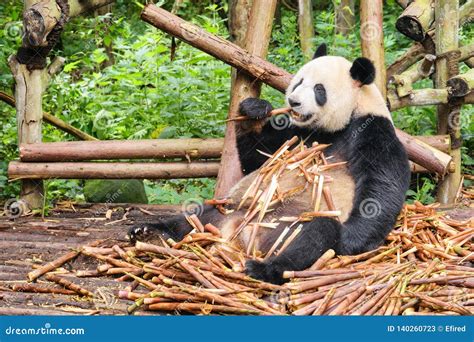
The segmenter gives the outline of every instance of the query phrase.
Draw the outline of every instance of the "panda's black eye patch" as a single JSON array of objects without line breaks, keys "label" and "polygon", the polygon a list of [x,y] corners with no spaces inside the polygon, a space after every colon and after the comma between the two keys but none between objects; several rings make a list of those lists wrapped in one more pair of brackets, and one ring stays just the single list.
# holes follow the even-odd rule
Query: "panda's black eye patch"
[{"label": "panda's black eye patch", "polygon": [[324,85],[320,84],[316,84],[314,87],[315,99],[317,103],[319,106],[323,106],[327,101],[326,91]]},{"label": "panda's black eye patch", "polygon": [[302,84],[304,79],[303,78],[296,84],[295,84],[292,90],[292,92],[299,86]]}]

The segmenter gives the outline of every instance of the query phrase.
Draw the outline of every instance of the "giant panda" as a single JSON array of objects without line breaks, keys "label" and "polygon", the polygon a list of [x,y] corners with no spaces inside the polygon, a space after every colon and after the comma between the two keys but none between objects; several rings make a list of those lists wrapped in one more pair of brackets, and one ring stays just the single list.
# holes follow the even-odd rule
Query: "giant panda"
[{"label": "giant panda", "polygon": [[[352,63],[343,57],[327,55],[324,43],[317,50],[313,59],[302,67],[293,78],[286,92],[286,102],[297,115],[293,116],[287,128],[277,125],[266,115],[272,108],[270,103],[262,99],[248,98],[240,103],[240,114],[248,116],[250,120],[237,123],[237,145],[242,169],[245,177],[233,187],[227,197],[238,203],[267,158],[261,151],[271,155],[286,141],[297,135],[310,147],[314,142],[330,144],[325,153],[330,156],[331,162],[346,161],[346,167],[334,169],[325,174],[335,179],[329,186],[335,205],[343,214],[337,219],[319,216],[299,227],[301,231],[281,254],[271,256],[263,261],[251,260],[246,263],[246,273],[254,278],[278,284],[283,283],[283,272],[287,270],[301,270],[309,267],[327,250],[331,248],[341,255],[357,254],[374,249],[381,244],[393,227],[403,204],[409,184],[410,172],[407,154],[396,135],[389,111],[381,94],[374,84],[375,69],[370,60],[360,57]],[[132,228],[129,233],[130,240],[152,240],[163,234],[179,240],[192,229],[182,214],[153,224],[142,225]],[[247,208],[236,209],[231,215],[224,215],[212,206],[205,206],[200,218],[203,223],[212,223],[220,228],[224,237],[231,236],[242,221]],[[309,189],[304,189],[289,201],[280,204],[275,210],[281,216],[292,216],[308,210],[311,204]],[[267,251],[284,229],[286,224],[280,224],[276,229],[260,229],[257,241],[259,250]],[[278,183],[282,190],[294,188],[303,178],[290,174]],[[251,227],[247,227],[239,235],[237,242],[242,248],[249,239]]]}]

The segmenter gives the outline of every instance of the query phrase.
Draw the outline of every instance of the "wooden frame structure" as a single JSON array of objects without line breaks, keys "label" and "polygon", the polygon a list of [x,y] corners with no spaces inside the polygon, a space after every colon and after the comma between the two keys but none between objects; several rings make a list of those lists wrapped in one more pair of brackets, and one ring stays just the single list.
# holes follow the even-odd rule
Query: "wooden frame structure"
[{"label": "wooden frame structure", "polygon": [[[12,105],[16,105],[20,151],[20,160],[9,164],[9,178],[22,180],[21,198],[32,208],[40,207],[43,202],[43,186],[40,180],[50,178],[152,178],[209,177],[218,175],[216,195],[223,195],[241,176],[236,149],[233,122],[228,122],[225,139],[196,139],[125,141],[90,141],[41,143],[41,126],[43,118],[83,140],[93,140],[93,138],[42,111],[41,98],[51,77],[61,69],[63,61],[60,57],[47,66],[47,56],[59,36],[64,24],[70,18],[86,11],[110,4],[112,0],[93,0],[85,2],[77,0],[25,0],[24,24],[26,33],[24,41],[16,56],[11,56],[10,65],[16,81],[15,100],[2,93],[0,99]],[[397,129],[397,134],[407,150],[412,163],[412,172],[435,172],[443,179],[438,198],[444,203],[453,202],[460,182],[460,127],[450,127],[448,123],[452,115],[459,115],[459,107],[464,103],[474,103],[472,70],[464,75],[457,75],[457,66],[459,62],[473,63],[474,46],[459,48],[452,29],[439,22],[446,20],[456,26],[472,19],[473,0],[469,0],[458,12],[458,0],[416,0],[409,2],[398,2],[405,8],[397,23],[397,28],[416,42],[405,54],[386,69],[383,52],[382,0],[361,0],[361,38],[363,55],[371,59],[378,69],[377,85],[386,96],[389,109],[395,110],[403,107],[438,104],[439,135],[431,137],[412,137]],[[277,0],[254,0],[251,9],[247,32],[241,47],[206,31],[152,4],[146,5],[142,13],[143,20],[181,40],[231,65],[238,71],[232,86],[232,96],[229,117],[236,115],[238,103],[244,98],[259,95],[261,81],[284,93],[292,75],[265,60]],[[436,65],[436,89],[413,90],[412,84],[422,78],[431,76]],[[174,159],[173,162],[148,163],[102,162],[116,159]],[[428,12],[417,16],[421,8]],[[223,157],[219,168],[218,159]],[[180,163],[176,158],[184,159]]]}]

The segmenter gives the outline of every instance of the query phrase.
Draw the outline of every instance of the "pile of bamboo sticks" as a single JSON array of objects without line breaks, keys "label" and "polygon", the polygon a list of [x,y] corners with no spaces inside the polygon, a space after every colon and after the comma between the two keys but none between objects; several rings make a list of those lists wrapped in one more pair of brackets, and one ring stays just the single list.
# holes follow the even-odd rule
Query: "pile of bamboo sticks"
[{"label": "pile of bamboo sticks", "polygon": [[[179,242],[162,240],[160,245],[140,242],[134,245],[106,245],[104,241],[97,241],[65,255],[27,274],[30,282],[43,277],[56,287],[33,284],[16,285],[12,290],[21,291],[76,295],[94,300],[94,289],[85,289],[77,283],[77,278],[65,277],[56,269],[80,255],[93,259],[99,264],[95,269],[74,270],[75,277],[115,277],[118,282],[130,282],[116,295],[121,299],[133,301],[127,312],[153,311],[200,314],[305,315],[430,315],[434,314],[465,315],[474,313],[474,270],[471,263],[474,259],[474,231],[473,220],[459,221],[437,211],[437,205],[406,204],[395,228],[386,239],[386,244],[378,249],[355,256],[336,256],[334,250],[329,250],[307,270],[299,271],[288,270],[282,275],[289,281],[281,286],[252,279],[244,273],[246,261],[250,259],[265,260],[266,256],[280,253],[298,233],[297,223],[319,216],[339,217],[340,213],[334,206],[326,184],[332,180],[321,172],[345,163],[328,163],[322,151],[328,146],[316,144],[308,148],[295,137],[287,142],[266,161],[240,200],[237,209],[246,208],[246,217],[233,235],[224,240],[219,229],[211,224],[203,225],[195,214],[186,218],[194,229]],[[254,227],[253,235],[259,226],[266,227],[263,218],[288,196],[302,189],[281,190],[278,185],[279,177],[296,169],[304,187],[311,193],[311,211],[295,217],[276,218],[295,228],[290,235],[286,228],[266,254],[257,251],[251,238],[247,248],[237,248],[232,240],[244,227]],[[225,212],[226,199],[211,202]],[[329,210],[321,211],[320,206],[323,196]]]},{"label": "pile of bamboo sticks", "polygon": [[[276,240],[271,248],[265,253],[267,257],[273,255],[279,246],[278,253],[282,252],[296,237],[301,230],[299,223],[311,220],[315,217],[332,217],[338,219],[341,213],[335,206],[330,190],[327,184],[333,181],[332,177],[328,175],[323,175],[323,172],[344,166],[346,162],[329,163],[323,151],[330,145],[314,143],[312,147],[308,147],[295,136],[287,141],[271,156],[261,152],[269,158],[260,168],[257,175],[250,184],[240,200],[236,210],[246,207],[246,213],[244,219],[228,240],[233,240],[246,228],[250,226],[252,230],[251,238],[246,248],[247,255],[251,254],[254,259],[263,254],[257,250],[255,241],[261,227],[273,229],[283,223],[287,226]],[[267,214],[272,212],[280,205],[293,196],[297,196],[310,189],[311,196],[309,205],[310,211],[301,212],[298,216],[284,216],[278,215],[268,222]],[[290,188],[280,187],[281,179],[294,177],[302,179]],[[321,210],[324,200],[329,210]]]},{"label": "pile of bamboo sticks", "polygon": [[[142,310],[177,313],[210,314],[279,315],[469,315],[474,312],[474,270],[470,264],[474,257],[472,239],[474,235],[473,220],[458,221],[436,212],[436,206],[417,203],[404,207],[397,226],[387,239],[387,244],[376,250],[354,256],[335,256],[334,251],[329,250],[309,269],[302,271],[286,271],[283,276],[291,281],[281,286],[255,280],[242,273],[242,267],[247,257],[243,251],[236,250],[215,231],[208,231],[188,234],[183,241],[172,246],[163,240],[163,246],[139,242],[134,246],[98,247],[100,242],[96,242],[68,254],[29,273],[29,281],[41,277],[62,287],[46,287],[39,285],[17,286],[16,291],[61,293],[67,295],[78,295],[93,300],[93,289],[85,289],[54,270],[81,254],[99,261],[97,268],[93,270],[74,270],[76,277],[90,277],[113,276],[118,281],[127,281],[128,286],[116,294],[119,298],[132,301],[127,312],[132,313]],[[199,221],[192,217],[194,224]]]}]

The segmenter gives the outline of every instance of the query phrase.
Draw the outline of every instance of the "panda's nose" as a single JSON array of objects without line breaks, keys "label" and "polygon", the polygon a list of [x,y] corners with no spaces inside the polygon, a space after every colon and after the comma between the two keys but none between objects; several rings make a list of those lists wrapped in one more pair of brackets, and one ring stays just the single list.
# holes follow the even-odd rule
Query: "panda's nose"
[{"label": "panda's nose", "polygon": [[291,107],[298,107],[302,104],[301,103],[290,98],[289,97],[288,101]]}]

